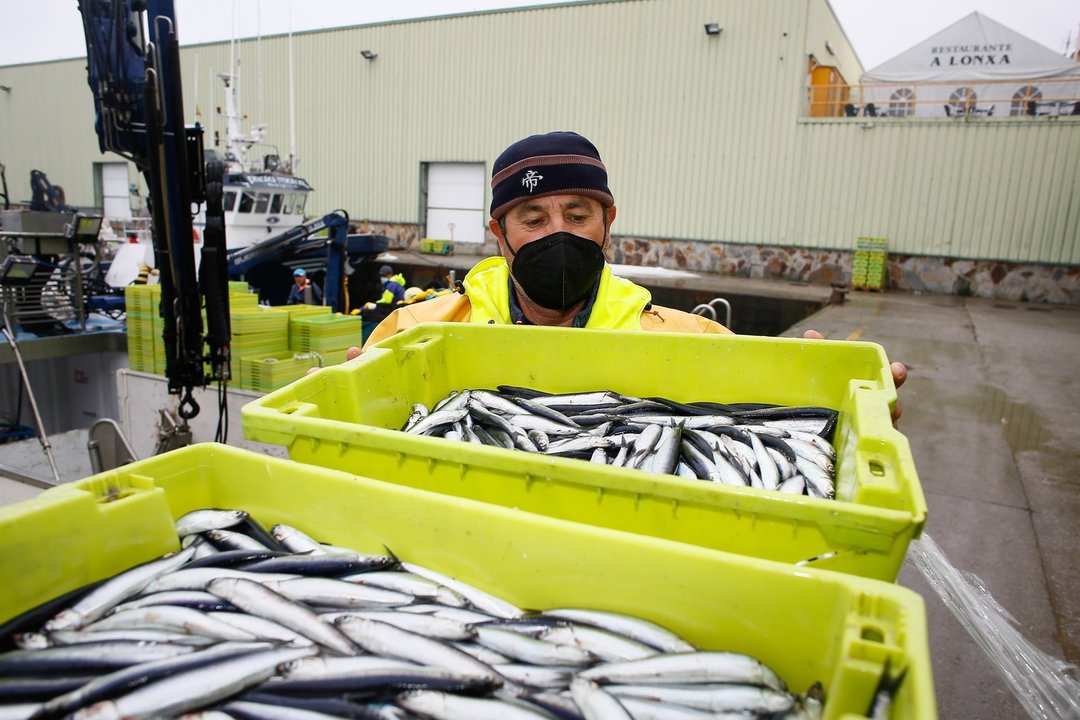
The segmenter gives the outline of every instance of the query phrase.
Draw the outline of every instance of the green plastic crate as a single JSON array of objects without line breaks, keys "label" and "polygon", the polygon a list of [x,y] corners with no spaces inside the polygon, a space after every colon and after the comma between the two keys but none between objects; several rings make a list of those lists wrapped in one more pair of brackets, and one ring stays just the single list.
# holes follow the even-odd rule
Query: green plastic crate
[{"label": "green plastic crate", "polygon": [[[243,429],[247,439],[285,446],[293,460],[552,516],[791,563],[835,552],[814,565],[885,580],[895,580],[909,543],[925,526],[926,506],[907,440],[891,426],[890,409],[897,399],[883,348],[871,343],[757,337],[430,323],[387,339],[355,360],[311,375],[243,407]],[[823,500],[705,482],[398,432],[417,401],[430,406],[454,389],[493,388],[501,383],[557,392],[609,389],[635,396],[662,396],[678,401],[758,402],[791,405],[822,405],[840,410],[835,442],[838,455],[837,500]]]},{"label": "green plastic crate", "polygon": [[314,467],[301,468],[286,460],[216,444],[200,444],[149,458],[109,472],[47,490],[35,498],[0,508],[0,577],[6,578],[6,591],[0,595],[0,621],[7,620],[44,601],[179,548],[173,521],[193,508],[245,508],[262,526],[289,523],[325,542],[380,554],[387,547],[404,560],[420,563],[501,596],[522,608],[573,606],[633,614],[664,625],[705,649],[751,653],[773,668],[799,694],[817,680],[825,684],[825,720],[864,718],[886,660],[908,671],[893,704],[891,720],[934,720],[936,708],[924,605],[917,593],[895,585],[826,571],[803,569],[628,533],[612,531]]}]

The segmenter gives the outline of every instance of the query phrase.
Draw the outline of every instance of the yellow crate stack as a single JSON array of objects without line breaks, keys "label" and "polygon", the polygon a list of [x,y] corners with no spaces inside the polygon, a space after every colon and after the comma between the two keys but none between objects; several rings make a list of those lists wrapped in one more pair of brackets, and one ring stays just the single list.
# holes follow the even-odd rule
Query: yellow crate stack
[{"label": "yellow crate stack", "polygon": [[351,346],[359,346],[362,342],[362,319],[358,316],[334,315],[302,315],[290,318],[289,331],[289,347],[294,352],[315,352],[324,358],[324,364],[336,364],[344,360],[344,353]]},{"label": "yellow crate stack", "polygon": [[857,241],[857,247],[854,257],[852,271],[852,287],[856,289],[883,291],[886,285],[887,273],[887,253],[888,243],[887,238],[859,237]]},{"label": "yellow crate stack", "polygon": [[152,373],[164,370],[164,345],[162,337],[163,321],[159,310],[161,285],[130,285],[125,290],[125,297],[129,368],[138,371]]},{"label": "yellow crate stack", "polygon": [[268,393],[281,388],[305,376],[310,368],[319,366],[320,358],[312,353],[281,353],[279,354],[259,355],[243,357],[240,362],[243,381],[243,388],[257,392]]},{"label": "yellow crate stack", "polygon": [[244,359],[259,357],[284,356],[288,355],[288,314],[276,312],[271,308],[256,306],[248,309],[240,309],[231,313],[231,354],[230,371],[232,378],[232,385],[245,389],[251,389],[244,374]]}]

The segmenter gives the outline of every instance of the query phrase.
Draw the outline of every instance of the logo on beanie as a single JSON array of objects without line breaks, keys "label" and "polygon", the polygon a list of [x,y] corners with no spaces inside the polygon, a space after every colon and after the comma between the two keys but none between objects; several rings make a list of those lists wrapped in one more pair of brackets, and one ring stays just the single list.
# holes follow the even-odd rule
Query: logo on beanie
[{"label": "logo on beanie", "polygon": [[523,177],[522,181],[522,185],[528,188],[530,193],[535,189],[539,181],[543,179],[543,176],[538,173],[534,170],[528,170]]}]

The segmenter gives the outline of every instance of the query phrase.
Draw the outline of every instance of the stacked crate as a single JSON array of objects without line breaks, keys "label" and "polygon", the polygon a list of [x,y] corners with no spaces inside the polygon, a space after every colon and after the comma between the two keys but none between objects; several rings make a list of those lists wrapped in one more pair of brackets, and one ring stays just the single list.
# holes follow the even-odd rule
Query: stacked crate
[{"label": "stacked crate", "polygon": [[299,315],[291,318],[289,328],[289,345],[292,352],[309,353],[317,353],[322,359],[324,365],[339,364],[345,360],[345,354],[348,347],[362,345],[362,319],[358,316],[349,316],[337,314],[324,314],[322,315]]},{"label": "stacked crate", "polygon": [[310,368],[318,367],[320,363],[319,357],[312,353],[280,353],[245,357],[241,360],[241,372],[243,380],[242,388],[265,394],[281,388],[303,377]]},{"label": "stacked crate", "polygon": [[856,289],[867,290],[883,291],[886,285],[887,261],[887,253],[888,243],[887,238],[859,237],[853,262],[852,275],[852,287]]},{"label": "stacked crate", "polygon": [[230,372],[233,386],[249,389],[243,372],[244,360],[259,357],[286,356],[288,352],[288,315],[274,310],[255,305],[254,307],[234,310],[231,314]]},{"label": "stacked crate", "polygon": [[161,295],[161,285],[136,284],[125,287],[125,300],[129,367],[133,370],[150,373],[163,372],[165,359],[163,336],[163,320],[159,310]]}]

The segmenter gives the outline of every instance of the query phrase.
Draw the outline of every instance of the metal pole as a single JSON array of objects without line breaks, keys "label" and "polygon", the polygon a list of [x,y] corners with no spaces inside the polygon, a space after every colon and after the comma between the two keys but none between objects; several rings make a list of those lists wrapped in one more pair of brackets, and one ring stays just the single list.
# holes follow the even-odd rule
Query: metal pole
[{"label": "metal pole", "polygon": [[53,457],[50,444],[42,422],[27,372],[17,345],[13,336],[6,326],[0,326],[0,330],[10,345],[24,381],[25,387],[31,406],[38,432],[40,442],[47,457],[56,485],[60,484],[61,480]]}]

